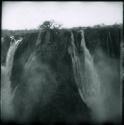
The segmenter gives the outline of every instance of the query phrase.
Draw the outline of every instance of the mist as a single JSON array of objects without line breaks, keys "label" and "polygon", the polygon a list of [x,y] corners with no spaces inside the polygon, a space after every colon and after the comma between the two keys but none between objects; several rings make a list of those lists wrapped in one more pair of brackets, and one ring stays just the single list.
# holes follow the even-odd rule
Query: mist
[{"label": "mist", "polygon": [[[98,61],[95,64],[96,69],[99,76],[99,77],[101,84],[101,92],[102,94],[100,98],[104,98],[102,99],[104,100],[101,107],[101,114],[104,113],[103,116],[104,116],[103,119],[104,120],[111,122],[112,121],[116,121],[116,122],[121,119],[122,104],[121,99],[122,96],[120,90],[120,64],[118,60],[114,58],[108,57],[102,49],[98,48],[96,51],[94,55],[94,58]],[[97,101],[99,101],[98,99]]]},{"label": "mist", "polygon": [[[106,38],[107,35],[96,39],[90,43],[86,37],[91,38],[96,38],[93,31],[89,33],[82,29],[78,30],[72,29],[68,30],[64,29],[49,29],[25,34],[21,40],[10,41],[4,38],[3,46],[6,42],[10,42],[10,46],[8,48],[6,57],[5,62],[3,61],[3,65],[1,65],[1,98],[2,120],[5,121],[13,121],[17,123],[24,123],[43,122],[47,123],[60,122],[75,123],[85,121],[97,123],[112,122],[116,123],[120,123],[122,115],[122,107],[121,103],[122,97],[120,89],[120,64],[119,57],[113,56],[109,56],[116,54],[112,49],[108,51],[106,50],[106,46],[99,46],[102,38]],[[111,38],[113,38],[113,34],[117,32],[111,30]],[[114,41],[111,41],[112,45],[115,46]],[[98,44],[95,49],[93,45],[97,45]],[[107,49],[110,49],[110,46],[107,46]],[[99,31],[95,32],[97,35]],[[4,54],[5,52],[4,48],[3,50]],[[93,43],[95,40],[96,44]],[[97,31],[95,28],[94,31]],[[89,34],[91,33],[91,37]],[[110,45],[109,41],[107,41]]]}]

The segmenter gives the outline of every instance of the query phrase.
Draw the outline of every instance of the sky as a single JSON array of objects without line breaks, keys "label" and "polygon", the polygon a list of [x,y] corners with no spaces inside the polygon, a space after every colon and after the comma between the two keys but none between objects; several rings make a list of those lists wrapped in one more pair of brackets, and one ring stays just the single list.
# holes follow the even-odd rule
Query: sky
[{"label": "sky", "polygon": [[123,21],[123,3],[121,2],[23,2],[16,2],[12,1],[10,2],[2,2],[2,29],[18,30],[21,29],[32,29],[36,28],[45,21],[48,20],[55,20],[56,23],[61,24],[62,24],[62,27],[68,28],[82,26],[92,26],[96,25],[101,24],[111,25],[117,23],[122,23]]}]

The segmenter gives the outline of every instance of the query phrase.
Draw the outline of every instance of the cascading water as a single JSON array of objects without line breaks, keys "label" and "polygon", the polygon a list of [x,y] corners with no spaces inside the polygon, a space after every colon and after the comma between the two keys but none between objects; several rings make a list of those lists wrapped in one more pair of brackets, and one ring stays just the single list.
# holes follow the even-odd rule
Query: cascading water
[{"label": "cascading water", "polygon": [[36,43],[36,45],[40,45],[39,44],[41,40],[41,36],[42,30],[40,30],[38,36]]},{"label": "cascading water", "polygon": [[10,77],[12,71],[13,63],[15,52],[18,47],[18,46],[22,40],[22,39],[16,41],[15,39],[14,43],[11,44],[7,54],[6,61],[6,67],[7,75],[10,79]]},{"label": "cascading water", "polygon": [[80,48],[81,46],[81,53],[78,53],[77,50],[76,46],[75,46],[73,33],[71,33],[71,45],[68,50],[71,56],[72,61],[73,69],[75,80],[77,84],[79,92],[80,95],[82,99],[92,111],[93,115],[99,120],[103,120],[103,116],[100,116],[104,114],[104,109],[102,112],[101,110],[103,109],[102,106],[103,99],[101,95],[101,91],[100,82],[98,75],[94,66],[93,59],[90,53],[85,44],[84,33],[82,30],[81,33],[82,38]]},{"label": "cascading water", "polygon": [[107,50],[108,54],[108,56],[114,56],[113,53],[114,55],[113,50],[111,43],[112,43],[111,36],[110,32],[108,32],[106,43]]},{"label": "cascading water", "polygon": [[12,102],[16,88],[12,93],[11,84],[11,83],[10,79],[12,71],[14,56],[17,49],[22,40],[22,39],[16,41],[15,38],[13,44],[12,41],[6,57],[6,62],[5,67],[3,66],[1,66],[1,72],[2,72],[1,76],[2,74],[1,79],[2,77],[1,84],[1,116],[2,120],[12,120],[14,115],[14,110]]}]

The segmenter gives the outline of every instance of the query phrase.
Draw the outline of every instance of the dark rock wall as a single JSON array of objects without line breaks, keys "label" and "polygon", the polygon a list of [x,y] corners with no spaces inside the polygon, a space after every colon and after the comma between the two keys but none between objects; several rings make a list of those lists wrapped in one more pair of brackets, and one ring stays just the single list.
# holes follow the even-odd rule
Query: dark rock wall
[{"label": "dark rock wall", "polygon": [[91,55],[94,51],[94,50],[100,47],[103,49],[103,50],[109,57],[118,58],[120,57],[120,44],[122,36],[122,29],[118,27],[113,27],[109,28],[105,27],[107,28],[100,28],[92,29],[94,28],[89,28],[85,30],[85,37],[87,46],[91,52]]}]

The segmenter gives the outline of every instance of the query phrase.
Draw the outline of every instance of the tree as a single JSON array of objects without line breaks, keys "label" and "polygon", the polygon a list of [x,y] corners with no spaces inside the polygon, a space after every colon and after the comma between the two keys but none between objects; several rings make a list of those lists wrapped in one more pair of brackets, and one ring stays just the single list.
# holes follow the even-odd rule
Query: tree
[{"label": "tree", "polygon": [[42,25],[39,26],[40,29],[59,29],[62,25],[61,24],[57,24],[54,20],[49,20],[51,21],[44,21]]}]

